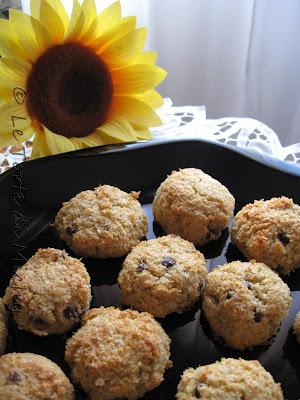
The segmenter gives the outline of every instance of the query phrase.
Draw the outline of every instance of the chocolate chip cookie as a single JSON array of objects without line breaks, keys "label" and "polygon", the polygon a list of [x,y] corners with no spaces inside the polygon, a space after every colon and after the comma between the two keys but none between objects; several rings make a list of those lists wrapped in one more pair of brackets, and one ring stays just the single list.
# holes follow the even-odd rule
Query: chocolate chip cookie
[{"label": "chocolate chip cookie", "polygon": [[8,306],[19,328],[40,336],[45,336],[49,334],[61,334],[67,332],[80,322],[81,317],[89,308],[91,299],[90,278],[83,263],[79,260],[69,256],[65,251],[51,248],[39,249],[16,273],[12,278],[3,298],[4,304]]},{"label": "chocolate chip cookie", "polygon": [[163,317],[173,312],[181,313],[192,306],[199,298],[203,287],[207,271],[206,271],[204,255],[196,250],[193,244],[175,235],[168,235],[160,238],[142,242],[134,248],[130,254],[126,257],[118,280],[122,294],[122,300],[124,304],[129,305],[141,311],[147,311],[156,317]]},{"label": "chocolate chip cookie", "polygon": [[224,358],[212,364],[201,366],[195,369],[191,368],[184,371],[178,386],[178,391],[176,397],[177,400],[195,400],[199,399],[210,400],[283,400],[283,394],[279,384],[275,383],[270,373],[266,371],[258,361],[248,361],[241,359]]},{"label": "chocolate chip cookie", "polygon": [[155,220],[159,223],[166,233],[172,233],[192,242],[196,245],[201,245],[212,240],[219,238],[223,229],[227,226],[229,220],[233,215],[235,200],[226,187],[216,180],[199,169],[191,168],[187,168],[179,171],[173,171],[160,186],[157,191],[153,203],[153,212]]},{"label": "chocolate chip cookie", "polygon": [[29,353],[10,353],[0,357],[0,399],[3,400],[60,400],[75,400],[74,388],[59,366],[47,358],[40,355]]},{"label": "chocolate chip cookie", "polygon": [[116,257],[120,257],[128,254],[134,246],[138,244],[142,238],[146,235],[148,228],[146,215],[138,200],[139,194],[138,192],[127,193],[115,187],[107,185],[103,185],[91,190],[84,191],[78,194],[69,201],[64,203],[62,207],[56,216],[54,225],[58,231],[61,238],[75,253],[84,257],[105,258]]},{"label": "chocolate chip cookie", "polygon": [[296,268],[300,267],[300,207],[287,197],[281,197],[268,200],[259,200],[245,206],[235,216],[231,232],[232,240],[247,259],[254,259],[264,263],[278,272],[284,274],[288,274]]},{"label": "chocolate chip cookie", "polygon": [[253,261],[247,262],[235,261],[215,269],[208,274],[203,296],[203,308],[207,319],[214,333],[224,339],[226,345],[241,350],[266,343],[276,332],[288,312],[291,301],[290,291],[288,287],[277,274],[264,264]]},{"label": "chocolate chip cookie", "polygon": [[144,393],[153,389],[162,382],[165,369],[171,366],[170,358],[170,339],[159,324],[150,314],[129,310],[122,311],[113,307],[91,309],[83,318],[84,325],[67,341],[65,357],[71,368],[74,381],[80,383],[82,387],[89,395],[91,400],[108,400],[124,398],[134,400],[142,397]]}]

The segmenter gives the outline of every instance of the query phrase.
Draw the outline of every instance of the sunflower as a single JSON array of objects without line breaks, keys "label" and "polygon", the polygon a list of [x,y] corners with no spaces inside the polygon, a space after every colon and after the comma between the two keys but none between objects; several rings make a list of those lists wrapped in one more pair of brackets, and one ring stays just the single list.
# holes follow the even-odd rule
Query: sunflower
[{"label": "sunflower", "polygon": [[81,6],[77,0],[73,1],[72,14],[68,15],[60,0],[31,0],[31,16],[14,9],[9,10],[9,20],[0,20],[0,146],[13,145],[27,140],[34,134],[32,158],[41,157],[98,145],[132,141],[151,138],[149,127],[158,126],[161,122],[154,109],[163,104],[161,96],[153,89],[166,77],[166,72],[155,65],[156,53],[143,50],[147,32],[145,28],[136,29],[136,17],[121,18],[120,1],[116,2],[97,15],[95,0],[85,0]]}]

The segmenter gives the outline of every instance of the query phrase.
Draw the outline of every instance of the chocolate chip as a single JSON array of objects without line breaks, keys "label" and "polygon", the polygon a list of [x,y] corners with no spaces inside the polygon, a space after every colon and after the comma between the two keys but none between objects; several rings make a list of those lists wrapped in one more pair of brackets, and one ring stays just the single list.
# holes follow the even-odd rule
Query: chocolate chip
[{"label": "chocolate chip", "polygon": [[71,223],[66,229],[66,231],[68,235],[72,235],[77,232],[78,228],[76,224],[75,223]]},{"label": "chocolate chip", "polygon": [[146,269],[146,265],[143,263],[139,263],[137,267],[138,272],[141,272]]},{"label": "chocolate chip", "polygon": [[243,284],[250,290],[252,287],[252,283],[248,281],[243,281]]},{"label": "chocolate chip", "polygon": [[10,311],[15,312],[20,312],[22,308],[22,304],[21,306],[18,296],[14,296],[12,299],[11,303],[9,303],[8,308]]},{"label": "chocolate chip", "polygon": [[38,317],[31,317],[30,319],[32,323],[39,325],[45,324],[46,323],[42,318]]},{"label": "chocolate chip", "polygon": [[195,397],[199,399],[200,397],[201,399],[201,389],[205,386],[207,385],[200,383],[199,382],[196,386],[195,391]]},{"label": "chocolate chip", "polygon": [[258,311],[255,311],[254,316],[254,321],[258,323],[261,322],[262,318],[262,313]]},{"label": "chocolate chip", "polygon": [[229,291],[228,293],[227,291],[226,298],[228,300],[229,300],[234,296],[234,292],[233,291]]},{"label": "chocolate chip", "polygon": [[168,268],[174,266],[176,264],[176,260],[172,259],[174,258],[168,257],[163,257],[161,263],[164,266]]},{"label": "chocolate chip", "polygon": [[290,241],[288,237],[287,237],[285,233],[281,232],[279,232],[277,236],[279,240],[284,246],[287,245]]},{"label": "chocolate chip", "polygon": [[16,383],[21,381],[22,379],[22,377],[19,372],[15,371],[13,371],[9,373],[7,381],[11,383]]},{"label": "chocolate chip", "polygon": [[201,291],[203,289],[204,285],[204,281],[200,281],[199,286],[199,290]]},{"label": "chocolate chip", "polygon": [[70,305],[72,306],[68,306],[64,309],[63,313],[65,317],[66,318],[72,320],[78,320],[80,317],[80,313],[79,313],[77,308],[78,307]]},{"label": "chocolate chip", "polygon": [[216,239],[220,236],[220,232],[219,230],[209,229],[209,228],[208,226],[208,231],[206,235],[206,239],[207,241],[211,240],[215,240]]}]

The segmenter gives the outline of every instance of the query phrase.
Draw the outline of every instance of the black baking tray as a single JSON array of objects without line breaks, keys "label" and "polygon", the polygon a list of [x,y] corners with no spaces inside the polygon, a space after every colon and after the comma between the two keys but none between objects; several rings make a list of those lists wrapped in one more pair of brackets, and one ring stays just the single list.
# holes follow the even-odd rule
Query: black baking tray
[{"label": "black baking tray", "polygon": [[[164,234],[159,226],[153,223],[151,204],[156,189],[171,171],[189,167],[200,168],[227,186],[236,199],[236,212],[245,204],[257,199],[286,195],[300,205],[300,169],[261,155],[248,155],[241,150],[203,140],[188,139],[184,140],[168,140],[99,147],[22,163],[0,176],[0,296],[2,296],[14,270],[25,262],[40,247],[65,248],[70,254],[75,256],[60,240],[50,224],[62,203],[81,191],[93,188],[101,184],[114,185],[126,191],[141,191],[140,199],[148,216],[149,224],[148,239]],[[300,348],[292,331],[292,327],[296,312],[300,309],[300,269],[284,279],[292,291],[293,302],[288,315],[277,334],[268,345],[257,347],[250,351],[235,351],[224,346],[214,338],[199,304],[181,315],[172,314],[160,321],[171,338],[171,357],[175,366],[166,372],[164,382],[155,390],[145,395],[142,399],[169,400],[174,399],[178,382],[184,369],[214,362],[222,357],[257,359],[273,376],[276,381],[281,383],[285,399],[295,400],[300,398]],[[113,305],[122,308],[117,280],[123,259],[105,260],[83,259],[91,277],[93,297],[91,307]],[[64,361],[64,348],[66,339],[72,334],[42,338],[20,331],[11,321],[8,351],[31,352],[44,355],[60,365],[70,377],[70,371]],[[205,255],[209,272],[217,265],[244,258],[231,243],[228,229],[226,229],[219,240],[199,248]],[[89,398],[77,387],[77,398],[82,400]]]}]

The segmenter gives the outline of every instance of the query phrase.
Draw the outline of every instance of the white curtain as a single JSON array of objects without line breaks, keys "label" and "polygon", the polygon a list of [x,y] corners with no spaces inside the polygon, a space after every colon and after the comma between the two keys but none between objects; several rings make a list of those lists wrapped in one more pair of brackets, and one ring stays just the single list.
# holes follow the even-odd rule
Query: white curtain
[{"label": "white curtain", "polygon": [[[147,47],[157,51],[159,55],[157,63],[168,71],[168,77],[159,89],[164,96],[171,97],[176,105],[206,105],[208,118],[217,118],[227,116],[245,116],[259,119],[275,130],[283,144],[291,144],[300,141],[300,0],[121,0],[124,15],[137,15],[139,25],[145,25],[150,29]],[[112,0],[96,0],[100,9],[113,2]],[[65,0],[65,3],[70,10],[72,0]],[[28,9],[28,0],[23,0],[24,7]]]}]

